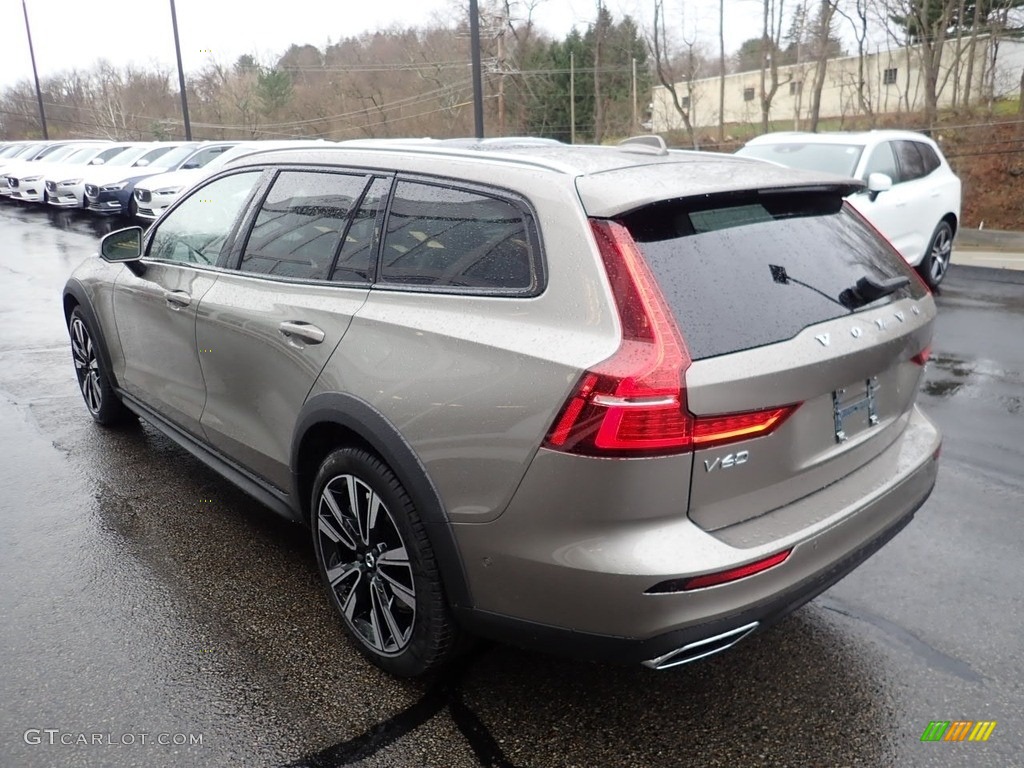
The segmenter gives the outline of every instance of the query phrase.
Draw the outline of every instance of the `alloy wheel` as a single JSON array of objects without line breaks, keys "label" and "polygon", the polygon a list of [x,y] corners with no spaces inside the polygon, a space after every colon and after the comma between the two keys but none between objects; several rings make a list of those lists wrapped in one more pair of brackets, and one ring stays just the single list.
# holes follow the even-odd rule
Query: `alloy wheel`
[{"label": "alloy wheel", "polygon": [[948,227],[941,226],[932,243],[929,268],[930,277],[933,285],[939,284],[948,268],[951,257],[952,243],[952,235]]},{"label": "alloy wheel", "polygon": [[78,381],[87,407],[93,415],[98,414],[103,405],[99,365],[92,339],[83,321],[76,316],[71,322],[70,329],[73,359]]},{"label": "alloy wheel", "polygon": [[381,497],[366,483],[357,476],[347,474],[334,477],[325,485],[318,504],[316,525],[323,568],[329,587],[334,593],[346,622],[358,638],[377,654],[392,656],[401,653],[409,644],[416,617],[416,590],[408,550],[390,512]]}]

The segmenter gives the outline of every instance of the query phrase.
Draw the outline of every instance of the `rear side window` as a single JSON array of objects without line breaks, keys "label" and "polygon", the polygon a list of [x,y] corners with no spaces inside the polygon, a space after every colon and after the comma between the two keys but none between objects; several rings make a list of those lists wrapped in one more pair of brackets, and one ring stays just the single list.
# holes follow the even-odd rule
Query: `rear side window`
[{"label": "rear side window", "polygon": [[902,140],[895,143],[901,171],[901,181],[909,181],[924,177],[927,173],[924,160],[918,148],[920,144],[916,142]]},{"label": "rear side window", "polygon": [[930,145],[918,142],[917,147],[922,157],[925,169],[925,175],[928,175],[940,167],[941,163],[936,151]]},{"label": "rear side window", "polygon": [[283,171],[277,177],[262,204],[244,250],[240,266],[240,271],[285,277],[318,280],[328,279],[347,224],[369,180],[367,176],[316,172]]},{"label": "rear side window", "polygon": [[874,308],[907,296],[922,297],[925,292],[898,254],[845,206],[836,194],[780,194],[721,199],[692,206],[677,203],[655,204],[632,214],[624,220],[655,276],[695,360],[717,356],[787,340],[811,325],[860,311],[865,307],[849,308],[841,298],[862,276],[882,280],[901,275],[911,278],[907,286],[867,306]]},{"label": "rear side window", "polygon": [[477,289],[484,291],[530,291],[538,285],[537,258],[531,238],[528,217],[521,207],[509,201],[474,191],[454,189],[427,183],[401,181],[396,186],[389,211],[382,250],[380,282],[413,286]]}]

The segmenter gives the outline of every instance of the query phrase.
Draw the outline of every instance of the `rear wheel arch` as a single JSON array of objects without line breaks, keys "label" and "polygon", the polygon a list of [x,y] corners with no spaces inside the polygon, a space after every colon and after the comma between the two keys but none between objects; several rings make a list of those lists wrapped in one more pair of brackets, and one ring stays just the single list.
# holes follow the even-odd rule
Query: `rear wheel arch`
[{"label": "rear wheel arch", "polygon": [[958,217],[953,213],[951,212],[942,217],[941,221],[946,221],[950,226],[954,237],[956,236],[958,229]]},{"label": "rear wheel arch", "polygon": [[343,447],[363,448],[378,457],[395,475],[410,497],[424,525],[432,548],[436,555],[448,603],[454,609],[470,607],[472,603],[465,571],[444,504],[426,469],[413,449],[393,424],[370,404],[354,396],[340,393],[323,393],[310,398],[299,414],[293,434],[291,449],[292,496],[303,520],[309,525],[311,517],[310,503],[315,478],[322,462],[335,449]]}]

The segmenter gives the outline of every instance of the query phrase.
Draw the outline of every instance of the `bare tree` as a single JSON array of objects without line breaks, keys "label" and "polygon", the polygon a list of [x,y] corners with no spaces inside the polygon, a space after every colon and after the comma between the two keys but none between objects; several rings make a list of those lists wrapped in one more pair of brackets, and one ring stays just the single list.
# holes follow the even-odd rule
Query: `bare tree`
[{"label": "bare tree", "polygon": [[817,132],[820,117],[821,97],[826,77],[833,18],[835,13],[837,0],[821,0],[821,4],[816,21],[816,33],[814,41],[815,49],[815,73],[811,97],[810,132]]},{"label": "bare tree", "polygon": [[771,104],[779,88],[778,57],[782,35],[784,0],[763,0],[763,19],[760,79],[761,128],[764,133],[769,132]]},{"label": "bare tree", "polygon": [[916,45],[924,82],[925,119],[929,128],[934,128],[938,114],[938,99],[943,52],[948,38],[948,33],[957,8],[958,0],[898,0],[892,18],[893,22],[904,29],[908,48]]},{"label": "bare tree", "polygon": [[854,0],[854,9],[852,15],[845,12],[839,7],[838,2],[833,6],[834,11],[848,20],[857,43],[857,77],[854,85],[860,111],[869,117],[870,123],[874,128],[876,121],[870,85],[867,80],[866,71],[866,58],[869,53],[868,41],[869,33],[869,4],[872,0]]},{"label": "bare tree", "polygon": [[[669,94],[674,108],[682,121],[690,143],[694,149],[699,149],[699,143],[691,121],[691,100],[693,96],[693,76],[692,65],[694,58],[692,44],[690,48],[690,71],[687,73],[678,73],[672,57],[672,48],[666,29],[664,0],[654,0],[654,26],[650,46],[655,62],[655,70],[659,81]],[[680,94],[680,74],[685,78],[687,93],[684,95]],[[720,111],[723,111],[724,104],[720,104]]]}]

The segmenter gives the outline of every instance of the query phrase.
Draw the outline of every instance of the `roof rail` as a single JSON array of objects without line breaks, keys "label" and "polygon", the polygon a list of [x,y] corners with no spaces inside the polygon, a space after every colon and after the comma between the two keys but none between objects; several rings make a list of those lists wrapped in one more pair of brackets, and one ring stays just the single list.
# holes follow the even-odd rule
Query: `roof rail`
[{"label": "roof rail", "polygon": [[664,156],[668,154],[667,146],[664,140],[660,135],[654,134],[647,134],[630,137],[619,142],[617,146],[622,152],[631,152],[643,154],[651,154]]}]

